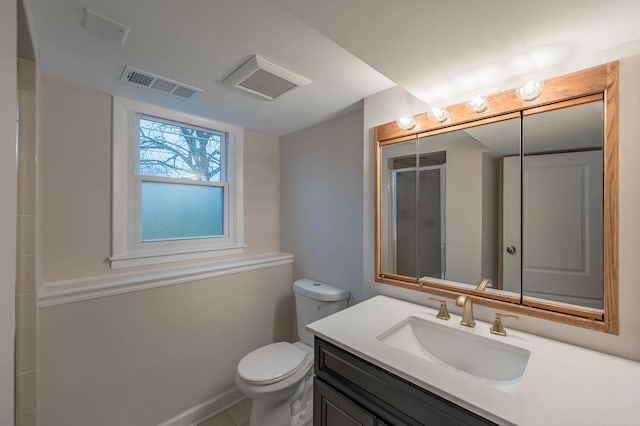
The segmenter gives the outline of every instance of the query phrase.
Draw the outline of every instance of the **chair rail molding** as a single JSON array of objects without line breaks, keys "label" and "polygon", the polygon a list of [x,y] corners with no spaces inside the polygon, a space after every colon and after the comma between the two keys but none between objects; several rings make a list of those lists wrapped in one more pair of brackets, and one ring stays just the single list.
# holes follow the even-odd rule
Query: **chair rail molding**
[{"label": "chair rail molding", "polygon": [[40,289],[38,299],[39,307],[48,307],[125,293],[222,276],[283,265],[292,264],[294,260],[294,255],[285,253],[269,253],[224,261],[176,268],[121,274],[113,274],[47,282],[43,283]]}]

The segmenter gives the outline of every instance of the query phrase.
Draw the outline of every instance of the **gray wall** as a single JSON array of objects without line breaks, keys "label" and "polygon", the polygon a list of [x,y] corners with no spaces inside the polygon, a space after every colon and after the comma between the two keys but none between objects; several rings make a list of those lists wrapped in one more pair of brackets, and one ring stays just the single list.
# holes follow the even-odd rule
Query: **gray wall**
[{"label": "gray wall", "polygon": [[229,390],[234,384],[237,363],[247,352],[274,341],[291,340],[292,297],[290,265],[286,265],[114,296],[40,309],[40,426],[127,426],[156,425]]},{"label": "gray wall", "polygon": [[[39,413],[41,426],[108,425],[131,426],[158,424],[202,403],[233,391],[237,363],[250,350],[278,340],[291,340],[293,335],[292,264],[276,266],[87,300],[40,308],[39,355]],[[40,201],[42,255],[39,261],[43,289],[53,282],[74,282],[114,276],[106,260],[110,254],[111,192],[111,97],[107,94],[45,79],[42,88],[42,154],[38,164],[41,182]],[[279,139],[274,136],[247,130],[244,135],[245,255],[265,255],[279,251]],[[176,264],[139,268],[135,271],[154,273],[173,268]],[[129,272],[118,269],[116,276]]]},{"label": "gray wall", "polygon": [[0,96],[0,189],[3,199],[0,205],[0,425],[12,425],[14,420],[14,352],[15,318],[16,240],[17,188],[16,140],[16,110],[17,76],[16,50],[17,40],[16,1],[2,1],[0,5],[0,92],[4,95]]},{"label": "gray wall", "polygon": [[18,425],[32,425],[36,423],[37,410],[36,391],[37,367],[36,363],[37,345],[37,318],[36,275],[35,270],[37,252],[36,245],[36,224],[37,218],[36,191],[36,64],[32,61],[19,58],[18,63],[18,94],[19,121],[18,132],[18,206],[16,300],[17,311],[16,322],[16,421]]},{"label": "gray wall", "polygon": [[294,279],[307,277],[351,290],[351,303],[363,300],[362,256],[363,252],[362,244],[363,226],[362,222],[363,170],[362,143],[363,137],[363,112],[359,110],[280,138],[280,190],[281,196],[280,213],[281,250],[295,255]]}]

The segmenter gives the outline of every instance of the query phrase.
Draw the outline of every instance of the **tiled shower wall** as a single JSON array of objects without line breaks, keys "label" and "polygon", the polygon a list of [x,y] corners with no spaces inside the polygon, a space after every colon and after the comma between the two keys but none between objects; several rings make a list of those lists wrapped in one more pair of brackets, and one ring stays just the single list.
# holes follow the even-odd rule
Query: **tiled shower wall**
[{"label": "tiled shower wall", "polygon": [[37,359],[38,321],[36,271],[36,117],[36,100],[35,96],[36,80],[35,62],[18,58],[18,208],[16,304],[16,426],[35,426],[37,422]]}]

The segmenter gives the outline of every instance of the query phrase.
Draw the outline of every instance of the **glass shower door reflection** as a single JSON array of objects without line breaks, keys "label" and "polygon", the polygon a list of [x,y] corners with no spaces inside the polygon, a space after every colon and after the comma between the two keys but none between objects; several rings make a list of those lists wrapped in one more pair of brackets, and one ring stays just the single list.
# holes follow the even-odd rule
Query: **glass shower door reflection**
[{"label": "glass shower door reflection", "polygon": [[418,174],[415,168],[395,169],[393,175],[393,201],[395,256],[396,273],[400,275],[423,277],[445,278],[445,258],[444,193],[444,165],[421,167]]}]

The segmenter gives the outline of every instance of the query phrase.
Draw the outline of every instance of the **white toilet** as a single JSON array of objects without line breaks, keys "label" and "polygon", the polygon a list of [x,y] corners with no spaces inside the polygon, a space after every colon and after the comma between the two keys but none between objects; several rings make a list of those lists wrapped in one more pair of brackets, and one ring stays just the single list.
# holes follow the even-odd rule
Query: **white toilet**
[{"label": "white toilet", "polygon": [[312,402],[311,397],[313,370],[313,335],[305,330],[306,325],[346,308],[349,295],[348,291],[334,286],[308,279],[301,279],[294,282],[298,334],[301,340],[295,343],[279,342],[261,347],[244,356],[237,366],[236,385],[252,402],[250,426],[268,426],[303,425],[311,421]]}]

